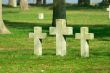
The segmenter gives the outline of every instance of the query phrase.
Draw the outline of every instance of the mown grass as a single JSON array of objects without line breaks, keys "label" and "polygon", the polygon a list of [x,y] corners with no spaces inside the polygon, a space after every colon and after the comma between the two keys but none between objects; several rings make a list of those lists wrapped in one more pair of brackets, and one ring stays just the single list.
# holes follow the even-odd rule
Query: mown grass
[{"label": "mown grass", "polygon": [[[22,11],[18,8],[11,8],[3,6],[3,18],[5,23],[8,27],[12,34],[4,35],[0,35],[0,73],[110,73],[110,26],[110,21],[108,18],[108,12],[106,12],[106,9],[104,9],[98,8],[100,9],[78,7],[78,8],[73,7],[67,9],[67,18],[68,26],[70,26],[74,28],[74,34],[80,32],[79,28],[83,26],[87,26],[90,28],[90,32],[94,33],[95,35],[95,39],[91,41],[90,42],[90,57],[88,58],[81,58],[80,55],[80,41],[74,39],[74,35],[72,36],[68,36],[67,39],[67,55],[64,57],[60,57],[55,55],[55,37],[53,36],[48,35],[48,37],[44,40],[43,41],[43,56],[39,57],[34,55],[33,52],[33,39],[29,39],[28,37],[28,33],[31,32],[33,32],[33,27],[35,26],[39,26],[43,27],[43,32],[45,32],[49,33],[49,27],[51,26],[52,12],[51,8],[49,7],[34,7],[36,6],[30,7],[30,10],[26,11]],[[40,12],[44,12],[45,14],[45,19],[43,20],[38,20],[37,18],[37,14]]]}]

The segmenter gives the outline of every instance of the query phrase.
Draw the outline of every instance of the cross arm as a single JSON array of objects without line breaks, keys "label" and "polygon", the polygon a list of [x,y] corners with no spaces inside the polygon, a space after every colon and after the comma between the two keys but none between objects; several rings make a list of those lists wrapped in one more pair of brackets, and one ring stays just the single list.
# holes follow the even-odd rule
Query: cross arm
[{"label": "cross arm", "polygon": [[73,35],[73,28],[71,27],[66,27],[63,31],[64,35]]},{"label": "cross arm", "polygon": [[39,39],[43,39],[47,37],[47,33],[42,33],[39,37]]},{"label": "cross arm", "polygon": [[93,33],[89,33],[85,35],[86,40],[87,39],[92,39],[90,40],[94,39],[94,34]]},{"label": "cross arm", "polygon": [[110,8],[107,8],[107,11],[110,11]]},{"label": "cross arm", "polygon": [[33,33],[29,33],[29,38],[34,38],[35,37],[41,39],[43,39],[47,37],[47,34],[45,33],[40,34],[42,35],[36,35]]},{"label": "cross arm", "polygon": [[56,28],[54,27],[50,27],[49,30],[49,32],[51,35],[55,35],[56,33]]},{"label": "cross arm", "polygon": [[32,33],[29,33],[29,38],[34,38],[34,33],[30,32]]}]

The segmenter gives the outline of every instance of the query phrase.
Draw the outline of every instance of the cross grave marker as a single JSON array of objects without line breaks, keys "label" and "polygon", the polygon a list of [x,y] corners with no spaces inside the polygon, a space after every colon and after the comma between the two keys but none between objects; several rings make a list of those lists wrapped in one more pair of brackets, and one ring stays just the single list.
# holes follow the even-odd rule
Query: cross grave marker
[{"label": "cross grave marker", "polygon": [[34,27],[34,33],[29,33],[29,38],[34,38],[34,54],[39,56],[42,55],[42,39],[46,38],[47,34],[46,33],[42,33],[42,28],[40,27]]},{"label": "cross grave marker", "polygon": [[73,33],[73,28],[71,27],[66,27],[66,20],[64,19],[56,19],[56,27],[50,27],[50,30],[49,31],[51,35],[56,35],[56,55],[58,55],[62,56],[66,55],[66,40],[64,36],[65,35],[72,35]]},{"label": "cross grave marker", "polygon": [[109,20],[110,18],[110,4],[108,9],[107,7],[107,11],[109,12]]},{"label": "cross grave marker", "polygon": [[44,18],[44,13],[39,13],[38,15],[38,19],[41,20],[45,19]]},{"label": "cross grave marker", "polygon": [[81,41],[81,56],[84,57],[89,57],[89,45],[87,41],[90,40],[94,39],[94,34],[92,33],[88,33],[89,31],[88,27],[81,27],[80,32],[82,33],[76,33],[75,35],[75,39],[80,39]]}]

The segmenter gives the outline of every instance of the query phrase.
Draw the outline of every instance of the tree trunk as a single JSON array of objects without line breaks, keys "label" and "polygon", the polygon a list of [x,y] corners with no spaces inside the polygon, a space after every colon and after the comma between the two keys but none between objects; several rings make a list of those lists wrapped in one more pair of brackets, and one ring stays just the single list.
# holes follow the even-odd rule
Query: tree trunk
[{"label": "tree trunk", "polygon": [[42,4],[42,0],[37,0],[36,3],[37,5],[41,5]]},{"label": "tree trunk", "polygon": [[29,8],[28,4],[28,0],[20,0],[20,4],[21,10],[25,10],[24,11],[29,9],[28,6]]},{"label": "tree trunk", "polygon": [[56,19],[66,19],[66,13],[65,0],[53,0],[53,18],[52,25],[55,26],[56,26]]},{"label": "tree trunk", "polygon": [[85,0],[85,5],[90,5],[90,0]]},{"label": "tree trunk", "polygon": [[20,5],[20,0],[17,0],[17,5]]},{"label": "tree trunk", "polygon": [[90,5],[90,0],[78,0],[78,5]]},{"label": "tree trunk", "polygon": [[8,2],[9,6],[16,7],[17,7],[17,0],[9,0],[9,4]]},{"label": "tree trunk", "polygon": [[10,33],[6,27],[3,21],[2,16],[2,0],[0,0],[0,34],[9,34]]},{"label": "tree trunk", "polygon": [[46,5],[46,0],[43,0],[43,5]]},{"label": "tree trunk", "polygon": [[82,5],[83,1],[84,0],[78,0],[78,5]]}]

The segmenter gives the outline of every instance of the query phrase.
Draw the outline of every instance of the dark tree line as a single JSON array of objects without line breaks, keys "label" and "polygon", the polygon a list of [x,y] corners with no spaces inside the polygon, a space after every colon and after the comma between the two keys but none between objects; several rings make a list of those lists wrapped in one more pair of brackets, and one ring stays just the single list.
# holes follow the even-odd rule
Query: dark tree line
[{"label": "dark tree line", "polygon": [[103,5],[107,5],[110,4],[110,0],[103,0],[102,3]]},{"label": "dark tree line", "polygon": [[[39,5],[44,4],[42,5],[46,5],[46,0],[36,0],[36,4]],[[20,0],[17,0],[17,4],[20,4]]]},{"label": "dark tree line", "polygon": [[[90,0],[78,0],[78,5],[90,5]],[[101,4],[106,5],[110,4],[110,0],[102,0]]]},{"label": "dark tree line", "polygon": [[46,4],[46,0],[36,0],[36,4],[41,5],[43,3],[45,6]]},{"label": "dark tree line", "polygon": [[90,5],[90,0],[78,0],[78,5]]},{"label": "dark tree line", "polygon": [[[78,5],[90,5],[90,0],[78,0]],[[36,4],[41,5],[41,4],[46,5],[46,0],[36,0]],[[110,4],[110,0],[104,0],[100,3],[105,4]],[[18,0],[18,4],[19,2],[19,0]],[[54,1],[55,0],[53,0],[53,1]],[[57,1],[58,0],[56,0],[56,1]]]}]

